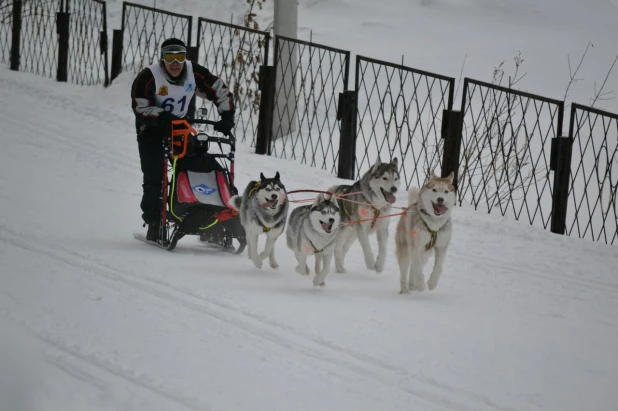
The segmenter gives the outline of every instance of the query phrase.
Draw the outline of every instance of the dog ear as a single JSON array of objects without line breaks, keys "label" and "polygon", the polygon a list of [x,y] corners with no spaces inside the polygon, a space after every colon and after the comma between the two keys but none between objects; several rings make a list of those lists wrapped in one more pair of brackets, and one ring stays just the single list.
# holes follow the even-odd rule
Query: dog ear
[{"label": "dog ear", "polygon": [[449,184],[453,184],[454,178],[454,172],[452,171],[447,177],[447,180],[451,183]]},{"label": "dog ear", "polygon": [[263,173],[261,171],[260,176],[261,181],[267,180],[266,179]]},{"label": "dog ear", "polygon": [[374,164],[377,166],[378,165],[382,163],[381,158],[379,153],[378,152],[377,158]]},{"label": "dog ear", "polygon": [[280,180],[280,175],[278,171],[277,171],[275,176],[274,179],[276,180]]},{"label": "dog ear", "polygon": [[398,158],[396,157],[392,159],[391,163],[394,165],[396,166],[394,167],[398,167]]},{"label": "dog ear", "polygon": [[435,169],[432,169],[431,174],[431,179],[436,179],[440,178],[435,174]]},{"label": "dog ear", "polygon": [[319,193],[315,200],[314,204],[317,205],[324,202],[325,200],[324,193]]}]

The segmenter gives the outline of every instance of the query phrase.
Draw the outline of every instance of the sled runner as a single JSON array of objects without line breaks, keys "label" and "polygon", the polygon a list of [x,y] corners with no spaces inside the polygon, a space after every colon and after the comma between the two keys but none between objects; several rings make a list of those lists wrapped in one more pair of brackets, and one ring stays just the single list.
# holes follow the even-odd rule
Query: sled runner
[{"label": "sled runner", "polygon": [[[196,130],[193,126],[214,125],[214,121],[199,119],[184,120],[172,120],[171,131],[165,143],[165,155],[162,161],[164,172],[162,195],[160,235],[157,242],[145,241],[171,251],[180,239],[188,235],[199,236],[200,240],[229,252],[241,254],[246,245],[246,237],[237,212],[229,203],[230,198],[238,192],[234,184],[235,136],[218,137],[207,134],[204,130]],[[135,235],[136,239],[146,241],[144,236]],[[218,148],[220,153],[208,152],[214,148]]]}]

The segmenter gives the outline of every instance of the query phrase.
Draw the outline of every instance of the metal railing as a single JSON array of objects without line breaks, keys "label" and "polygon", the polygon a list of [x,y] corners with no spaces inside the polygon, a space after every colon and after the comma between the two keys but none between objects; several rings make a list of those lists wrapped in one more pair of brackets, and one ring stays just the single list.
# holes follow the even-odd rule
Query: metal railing
[{"label": "metal railing", "polygon": [[275,82],[273,120],[270,153],[276,157],[295,159],[305,164],[336,173],[339,147],[340,124],[337,120],[337,108],[339,93],[347,89],[348,84],[350,52],[309,42],[278,36],[275,41]]},{"label": "metal railing", "polygon": [[476,210],[482,204],[491,213],[496,207],[503,217],[510,211],[517,220],[525,216],[531,224],[539,223],[546,229],[551,221],[552,203],[552,180],[550,176],[550,159],[552,138],[562,137],[562,124],[564,112],[564,102],[466,78],[464,82],[462,104],[463,135],[460,161],[458,194],[460,203],[465,202],[474,205]]},{"label": "metal railing", "polygon": [[22,2],[22,11],[20,57],[19,71],[25,72],[51,78],[55,77],[57,73],[58,55],[58,39],[56,17],[57,19],[57,13],[61,11],[61,1],[37,0],[30,0],[26,2]]},{"label": "metal railing", "polygon": [[568,201],[566,234],[612,244],[618,244],[618,115],[577,104],[571,104],[570,133],[573,142],[571,168],[571,184]]},{"label": "metal railing", "polygon": [[[259,74],[260,66],[268,63],[270,37],[269,33],[244,27],[203,18],[199,18],[198,22],[197,41],[198,52],[200,57],[200,63],[225,82],[233,94],[236,108],[235,129],[234,133],[236,138],[244,142],[249,138],[251,146],[255,146],[255,138],[257,130],[261,92],[259,90]],[[208,108],[208,118],[214,120],[218,119],[217,109],[203,100],[199,106]]]},{"label": "metal railing", "polygon": [[68,72],[70,82],[81,85],[95,85],[102,84],[106,86],[109,82],[107,35],[106,2],[99,0],[67,0],[68,10],[70,14],[70,22]]},{"label": "metal railing", "polygon": [[12,33],[12,23],[13,5],[12,1],[0,2],[0,64],[8,64],[10,60],[10,56]]},{"label": "metal railing", "polygon": [[441,135],[442,110],[452,110],[453,100],[454,78],[427,72],[396,64],[357,55],[356,64],[356,83],[358,119],[357,124],[356,163],[356,174],[357,178],[370,168],[379,155],[383,161],[389,161],[394,157],[398,157],[403,178],[407,187],[412,184],[422,185],[433,169],[438,175],[441,166],[443,141]]},{"label": "metal railing", "polygon": [[160,45],[166,38],[175,37],[185,42],[188,47],[191,43],[192,17],[123,1],[122,26],[123,36],[122,71],[140,72],[144,67],[152,64],[159,59]]}]

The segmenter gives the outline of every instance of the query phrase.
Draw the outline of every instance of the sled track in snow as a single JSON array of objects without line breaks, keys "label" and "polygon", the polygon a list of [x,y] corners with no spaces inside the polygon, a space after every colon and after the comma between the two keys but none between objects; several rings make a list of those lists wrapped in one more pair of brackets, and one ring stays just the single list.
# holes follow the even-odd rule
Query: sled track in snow
[{"label": "sled track in snow", "polygon": [[[105,374],[163,398],[176,406],[180,405],[190,410],[197,411],[207,411],[211,407],[196,398],[189,398],[166,391],[163,384],[151,381],[142,375],[138,376],[132,375],[127,371],[121,369],[102,358],[81,352],[77,349],[71,347],[65,342],[58,338],[39,332],[11,313],[1,313],[4,318],[23,327],[35,340],[44,344],[46,348],[43,360],[51,366],[79,381],[92,386],[102,391],[107,390],[111,384],[106,379],[95,375],[88,369],[94,369]],[[34,251],[20,245],[15,245],[25,250]]]},{"label": "sled track in snow", "polygon": [[[290,327],[232,306],[214,298],[205,298],[193,292],[160,280],[144,277],[134,272],[119,269],[90,256],[85,256],[57,245],[44,244],[34,236],[16,232],[0,223],[0,240],[11,245],[85,271],[85,272],[110,281],[127,285],[139,291],[200,314],[204,314],[231,325],[247,333],[289,350],[302,354],[314,360],[330,365],[334,364],[365,378],[370,378],[387,387],[397,389],[413,398],[429,403],[432,409],[471,411],[488,410],[513,411],[513,409],[496,403],[483,395],[473,393],[429,379],[417,374],[411,374],[408,369],[383,362],[362,353],[352,351],[325,340],[304,334]],[[189,400],[185,400],[174,394],[168,393],[159,388],[117,370],[103,359],[92,360],[68,349],[64,343],[39,336],[43,340],[58,349],[106,370],[145,388],[166,396],[192,409],[197,409]],[[462,401],[462,396],[468,399]]]}]

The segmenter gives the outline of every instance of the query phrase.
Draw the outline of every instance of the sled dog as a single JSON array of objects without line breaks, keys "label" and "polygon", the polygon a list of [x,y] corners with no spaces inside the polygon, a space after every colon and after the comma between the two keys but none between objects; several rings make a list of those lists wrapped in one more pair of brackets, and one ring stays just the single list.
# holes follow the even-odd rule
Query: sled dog
[{"label": "sled dog", "polygon": [[298,262],[296,272],[302,275],[309,275],[310,271],[307,265],[307,258],[312,254],[315,258],[315,276],[312,283],[316,287],[325,285],[324,281],[330,270],[331,261],[334,253],[336,238],[340,222],[340,210],[336,203],[330,201],[331,196],[326,197],[321,193],[317,197],[313,204],[295,208],[290,214],[288,226],[286,232],[287,245],[294,253]]},{"label": "sled dog", "polygon": [[[365,263],[367,268],[379,272],[383,270],[386,258],[388,235],[389,218],[378,219],[377,217],[389,214],[396,199],[395,194],[399,187],[400,183],[397,157],[388,163],[383,163],[378,155],[376,161],[362,177],[352,185],[339,185],[331,187],[328,191],[333,192],[337,196],[344,196],[337,199],[341,213],[342,227],[338,230],[335,248],[335,262],[336,272],[345,273],[344,262],[345,257],[354,241],[358,238],[364,254]],[[378,255],[376,260],[369,241],[369,235],[376,233],[378,245]],[[361,223],[347,224],[359,220],[369,220]]]},{"label": "sled dog", "polygon": [[[279,267],[275,257],[274,245],[278,237],[283,233],[288,215],[289,204],[287,200],[287,193],[285,187],[280,180],[280,175],[278,171],[273,178],[266,178],[262,172],[260,176],[260,181],[251,181],[247,186],[242,196],[238,195],[232,197],[231,204],[240,212],[240,220],[246,232],[249,258],[253,261],[257,268],[261,268],[263,260],[268,257],[270,266],[275,269]],[[258,239],[261,234],[266,234],[266,241],[264,251],[258,254]]]},{"label": "sled dog", "polygon": [[397,225],[395,238],[396,246],[396,256],[400,271],[400,293],[405,294],[412,290],[423,291],[425,287],[423,268],[433,252],[435,256],[434,266],[427,284],[428,290],[435,290],[442,272],[443,265],[452,234],[451,210],[455,203],[456,198],[453,183],[454,173],[451,172],[447,178],[438,178],[432,171],[430,180],[419,190],[416,186],[409,190],[407,214],[401,216]]}]

